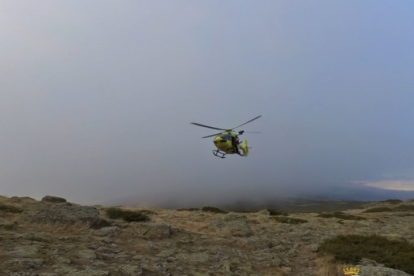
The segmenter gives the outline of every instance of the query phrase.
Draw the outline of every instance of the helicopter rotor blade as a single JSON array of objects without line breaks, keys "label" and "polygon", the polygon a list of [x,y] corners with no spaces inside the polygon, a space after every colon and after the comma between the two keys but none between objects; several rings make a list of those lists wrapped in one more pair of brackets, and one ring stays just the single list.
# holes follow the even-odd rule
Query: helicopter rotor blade
[{"label": "helicopter rotor blade", "polygon": [[224,130],[226,129],[222,129],[214,127],[204,125],[196,123],[191,122],[191,124],[193,124],[199,126],[208,128],[218,130]]},{"label": "helicopter rotor blade", "polygon": [[206,138],[216,136],[222,133],[218,133],[216,134],[210,135],[202,137],[202,138]]},{"label": "helicopter rotor blade", "polygon": [[251,122],[263,116],[260,115],[252,119],[245,123],[233,128],[234,129],[235,129],[246,124]]}]

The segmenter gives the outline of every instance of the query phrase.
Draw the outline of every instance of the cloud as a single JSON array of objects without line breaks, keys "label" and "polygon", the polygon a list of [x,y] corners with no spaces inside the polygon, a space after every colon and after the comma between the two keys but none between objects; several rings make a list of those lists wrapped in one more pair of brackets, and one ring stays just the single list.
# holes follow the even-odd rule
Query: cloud
[{"label": "cloud", "polygon": [[371,182],[367,181],[358,181],[353,183],[359,184],[363,184],[363,186],[378,188],[386,190],[408,191],[414,191],[414,180],[385,180],[381,181],[375,181]]}]

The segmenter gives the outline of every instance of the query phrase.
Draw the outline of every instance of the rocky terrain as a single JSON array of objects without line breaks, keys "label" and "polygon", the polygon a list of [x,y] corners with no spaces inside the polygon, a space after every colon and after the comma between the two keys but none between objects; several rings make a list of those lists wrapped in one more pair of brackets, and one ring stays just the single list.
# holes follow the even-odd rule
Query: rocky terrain
[{"label": "rocky terrain", "polygon": [[[138,210],[149,219],[141,221],[108,217],[107,206],[81,206],[57,197],[46,196],[40,201],[25,197],[0,197],[0,275],[15,276],[41,276],[160,275],[198,276],[217,275],[298,275],[344,275],[343,268],[352,266],[360,269],[359,275],[412,275],[399,270],[389,268],[365,258],[360,263],[337,265],[333,269],[328,263],[329,256],[321,256],[319,250],[322,243],[327,239],[343,234],[381,235],[391,240],[403,240],[414,245],[414,201],[369,203],[363,208],[328,214],[306,213],[280,214],[271,210],[263,210],[256,212],[222,212],[213,208],[201,210],[153,209],[121,208],[125,210]],[[374,208],[383,208],[368,212],[364,211]],[[395,213],[392,208],[401,208]]]}]

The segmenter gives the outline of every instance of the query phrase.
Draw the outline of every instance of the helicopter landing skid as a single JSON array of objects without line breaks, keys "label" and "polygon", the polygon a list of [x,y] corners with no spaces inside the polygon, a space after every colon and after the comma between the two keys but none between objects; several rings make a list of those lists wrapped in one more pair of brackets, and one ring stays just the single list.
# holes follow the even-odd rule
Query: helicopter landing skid
[{"label": "helicopter landing skid", "polygon": [[214,156],[215,155],[217,157],[224,159],[226,154],[226,153],[223,152],[217,149],[218,150],[212,150]]}]

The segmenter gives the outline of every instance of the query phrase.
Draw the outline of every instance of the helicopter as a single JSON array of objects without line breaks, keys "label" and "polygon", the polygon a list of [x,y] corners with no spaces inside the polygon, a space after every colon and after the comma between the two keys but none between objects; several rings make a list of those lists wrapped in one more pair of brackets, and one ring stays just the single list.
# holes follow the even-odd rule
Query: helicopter
[{"label": "helicopter", "polygon": [[[202,138],[206,138],[215,136],[213,142],[217,149],[212,151],[215,156],[224,159],[226,154],[238,154],[239,156],[246,157],[248,156],[250,147],[248,146],[246,138],[242,143],[239,139],[238,135],[241,135],[246,132],[244,130],[239,131],[237,135],[233,130],[244,125],[253,121],[263,116],[260,115],[250,120],[245,123],[231,129],[225,129],[213,127],[197,123],[191,122],[191,124],[212,129],[221,130],[222,132],[202,137]],[[247,132],[245,133],[262,133],[260,132]],[[239,151],[242,150],[242,153]]]}]

